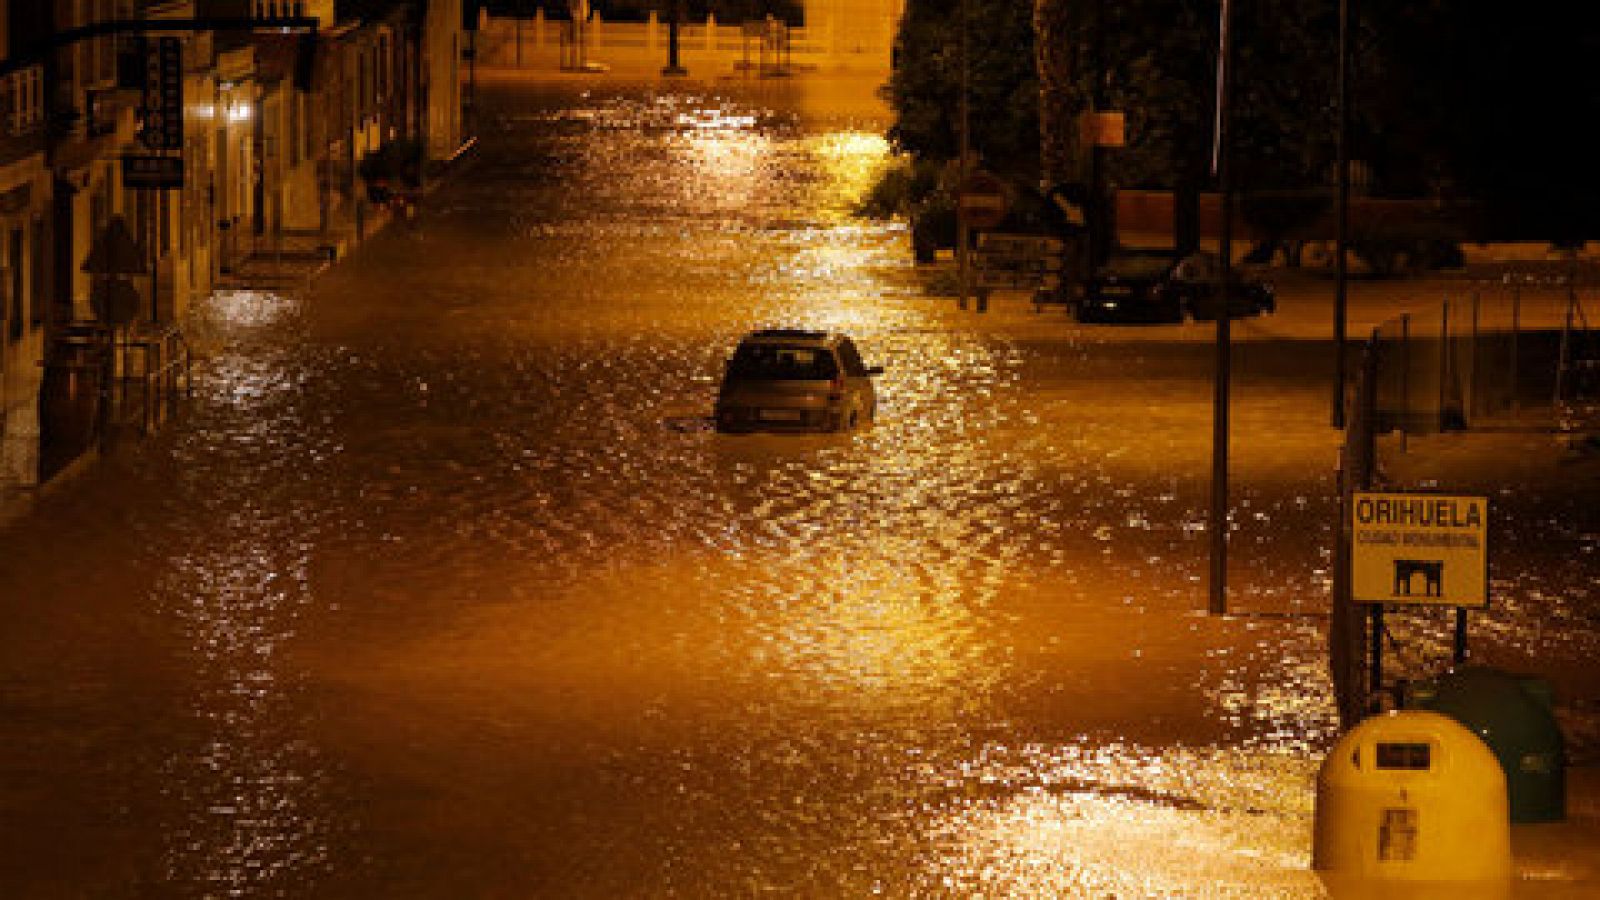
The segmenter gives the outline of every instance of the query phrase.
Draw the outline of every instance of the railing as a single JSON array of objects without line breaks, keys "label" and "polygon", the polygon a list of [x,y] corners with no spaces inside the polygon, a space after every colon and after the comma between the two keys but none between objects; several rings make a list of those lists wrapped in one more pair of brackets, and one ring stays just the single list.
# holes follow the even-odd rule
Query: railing
[{"label": "railing", "polygon": [[179,328],[169,324],[137,324],[120,332],[116,342],[120,370],[119,421],[130,421],[129,387],[137,385],[139,392],[139,427],[147,433],[160,422],[178,395],[180,384],[186,396],[192,396],[192,353]]},{"label": "railing", "polygon": [[[1507,472],[1520,466],[1524,480],[1533,466],[1549,471],[1563,463],[1544,454],[1564,442],[1569,453],[1588,449],[1600,420],[1600,334],[1590,327],[1588,310],[1600,307],[1600,288],[1581,285],[1575,269],[1562,278],[1482,284],[1432,308],[1395,318],[1376,327],[1364,349],[1349,404],[1339,484],[1341,517],[1347,514],[1353,491],[1387,490],[1491,492],[1524,505],[1549,502],[1548,493],[1519,492]],[[1363,608],[1351,599],[1351,531],[1342,517],[1335,549],[1330,664],[1342,724],[1348,727],[1380,702],[1386,689],[1371,662],[1382,655],[1382,641],[1394,639],[1384,624],[1381,606]],[[1535,529],[1540,516],[1523,516],[1526,530]],[[1562,483],[1563,475],[1546,475],[1547,483]],[[1455,432],[1449,439],[1420,437]],[[1511,454],[1530,454],[1528,460],[1511,459]],[[1559,437],[1554,446],[1543,435]]]},{"label": "railing", "polygon": [[336,20],[334,0],[249,0],[249,14],[252,18],[263,19],[283,19],[307,17],[320,19],[324,26],[330,25]]},{"label": "railing", "polygon": [[257,18],[270,18],[297,17],[305,14],[305,0],[251,0],[251,16]]},{"label": "railing", "polygon": [[1554,426],[1574,410],[1600,401],[1600,336],[1590,329],[1586,310],[1600,302],[1592,290],[1580,290],[1575,286],[1513,285],[1473,290],[1420,313],[1404,315],[1375,328],[1366,352],[1372,356],[1372,427],[1377,435],[1396,434],[1404,451],[1407,437],[1486,425]]}]

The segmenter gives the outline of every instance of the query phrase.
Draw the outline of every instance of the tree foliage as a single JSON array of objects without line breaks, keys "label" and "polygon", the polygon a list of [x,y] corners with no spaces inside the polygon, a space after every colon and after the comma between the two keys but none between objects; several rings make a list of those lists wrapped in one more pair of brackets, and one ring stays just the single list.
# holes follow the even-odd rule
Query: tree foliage
[{"label": "tree foliage", "polygon": [[[1055,77],[1045,86],[1062,127],[1069,127],[1077,113],[1091,109],[1123,110],[1127,118],[1127,145],[1108,155],[1113,180],[1123,186],[1168,187],[1204,176],[1210,169],[1215,122],[1219,3],[1213,0],[1039,0],[1039,17],[1059,55]],[[1333,49],[1325,38],[1331,25],[1331,7],[1322,15],[1298,0],[1248,0],[1235,5],[1232,144],[1239,182],[1277,187],[1301,184],[1323,172],[1331,156]]]},{"label": "tree foliage", "polygon": [[[1482,235],[1564,239],[1600,235],[1592,198],[1600,193],[1600,176],[1587,148],[1586,131],[1600,116],[1600,84],[1593,62],[1600,47],[1600,14],[1592,4],[1539,3],[1524,11],[1476,0],[1423,0],[1401,3],[1353,0],[1351,157],[1364,164],[1373,191],[1387,196],[1473,201],[1483,210]],[[1069,177],[1076,167],[1072,123],[1077,112],[1092,108],[1123,109],[1128,117],[1128,146],[1106,155],[1112,181],[1124,187],[1180,187],[1206,176],[1214,130],[1218,0],[1038,0],[1047,148],[1050,167]],[[1234,0],[1233,134],[1235,184],[1245,190],[1325,187],[1331,183],[1334,154],[1338,0]]]},{"label": "tree foliage", "polygon": [[1024,0],[916,0],[909,0],[900,25],[896,48],[896,64],[885,94],[896,116],[888,137],[898,149],[924,161],[947,161],[959,157],[964,28],[966,35],[970,141],[974,154],[989,168],[1030,178],[1037,175],[1039,154],[1038,79],[1034,61],[1032,8]]}]

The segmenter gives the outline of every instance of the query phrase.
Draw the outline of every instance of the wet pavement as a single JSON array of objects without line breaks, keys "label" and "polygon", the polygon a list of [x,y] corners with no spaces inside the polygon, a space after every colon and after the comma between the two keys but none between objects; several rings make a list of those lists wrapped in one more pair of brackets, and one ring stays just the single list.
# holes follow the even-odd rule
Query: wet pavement
[{"label": "wet pavement", "polygon": [[[13,897],[1321,896],[1309,864],[1313,775],[1336,727],[1323,653],[1336,438],[1326,426],[1324,372],[1266,322],[1241,324],[1233,617],[1203,615],[1209,354],[1191,327],[1086,329],[1015,302],[978,317],[926,292],[902,227],[854,220],[848,212],[886,160],[882,116],[851,87],[849,112],[793,82],[649,87],[525,78],[480,84],[479,154],[413,225],[395,224],[302,293],[220,292],[190,327],[206,356],[191,408],[153,440],[120,448],[0,533],[0,587],[9,620],[0,640],[0,890]],[[722,436],[704,427],[723,359],[744,331],[776,325],[843,329],[885,369],[876,426],[844,436]],[[1496,612],[1482,658],[1548,672],[1580,727],[1594,718],[1595,597],[1565,608],[1561,640],[1546,640],[1534,600]],[[1560,522],[1568,566],[1507,572],[1525,599],[1593,582],[1594,524],[1579,510]],[[1539,869],[1555,889],[1600,878],[1580,862]]]}]

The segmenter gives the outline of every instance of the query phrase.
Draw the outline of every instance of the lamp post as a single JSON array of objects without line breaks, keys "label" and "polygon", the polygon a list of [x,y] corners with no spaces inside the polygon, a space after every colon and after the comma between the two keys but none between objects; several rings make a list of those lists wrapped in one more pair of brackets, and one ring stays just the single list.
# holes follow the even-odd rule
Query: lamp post
[{"label": "lamp post", "polygon": [[679,49],[679,28],[683,10],[683,0],[672,0],[669,6],[668,21],[668,65],[661,70],[663,76],[683,76],[688,74],[687,69],[680,64]]},{"label": "lamp post", "polygon": [[[969,102],[970,82],[970,49],[968,1],[961,0],[958,7],[960,31],[960,74],[958,106],[959,124],[959,140],[958,185],[963,184],[971,173],[970,110]],[[966,213],[960,200],[959,187],[956,206],[957,220],[958,307],[966,310],[970,293],[971,263],[969,250],[970,232]]]},{"label": "lamp post", "polygon": [[1345,407],[1347,320],[1348,241],[1348,218],[1350,185],[1348,148],[1350,107],[1348,34],[1350,22],[1350,0],[1339,0],[1336,78],[1337,110],[1336,138],[1335,293],[1333,332],[1334,356],[1334,378],[1331,421],[1334,428],[1343,428],[1345,424]]},{"label": "lamp post", "polygon": [[1231,64],[1231,0],[1222,0],[1220,13],[1215,132],[1212,161],[1221,204],[1219,311],[1216,319],[1211,493],[1208,526],[1210,537],[1210,584],[1208,610],[1213,616],[1227,613],[1227,557],[1229,534],[1229,410],[1231,386],[1232,206],[1232,188],[1230,176]]}]

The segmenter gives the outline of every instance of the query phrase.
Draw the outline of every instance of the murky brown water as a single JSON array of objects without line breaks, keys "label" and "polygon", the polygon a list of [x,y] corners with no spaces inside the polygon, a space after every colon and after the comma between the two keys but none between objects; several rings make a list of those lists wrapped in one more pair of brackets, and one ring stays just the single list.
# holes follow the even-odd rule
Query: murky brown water
[{"label": "murky brown water", "polygon": [[[1333,727],[1321,638],[1333,440],[1313,407],[1323,392],[1282,353],[1245,354],[1242,377],[1283,382],[1245,399],[1238,421],[1274,439],[1241,444],[1235,602],[1255,616],[1205,617],[1206,350],[1160,341],[1161,330],[1085,330],[1015,304],[978,318],[925,295],[901,229],[853,220],[847,211],[885,158],[881,122],[817,115],[799,87],[699,88],[685,93],[524,83],[484,87],[481,158],[435,196],[420,226],[380,236],[303,297],[238,292],[215,297],[192,330],[211,351],[192,410],[154,441],[121,451],[5,533],[0,578],[8,619],[0,644],[0,890],[9,896],[580,897],[655,896],[1316,896],[1308,865],[1312,776]],[[719,436],[703,428],[722,360],[742,332],[761,325],[842,328],[885,367],[878,425],[844,437]]]}]

